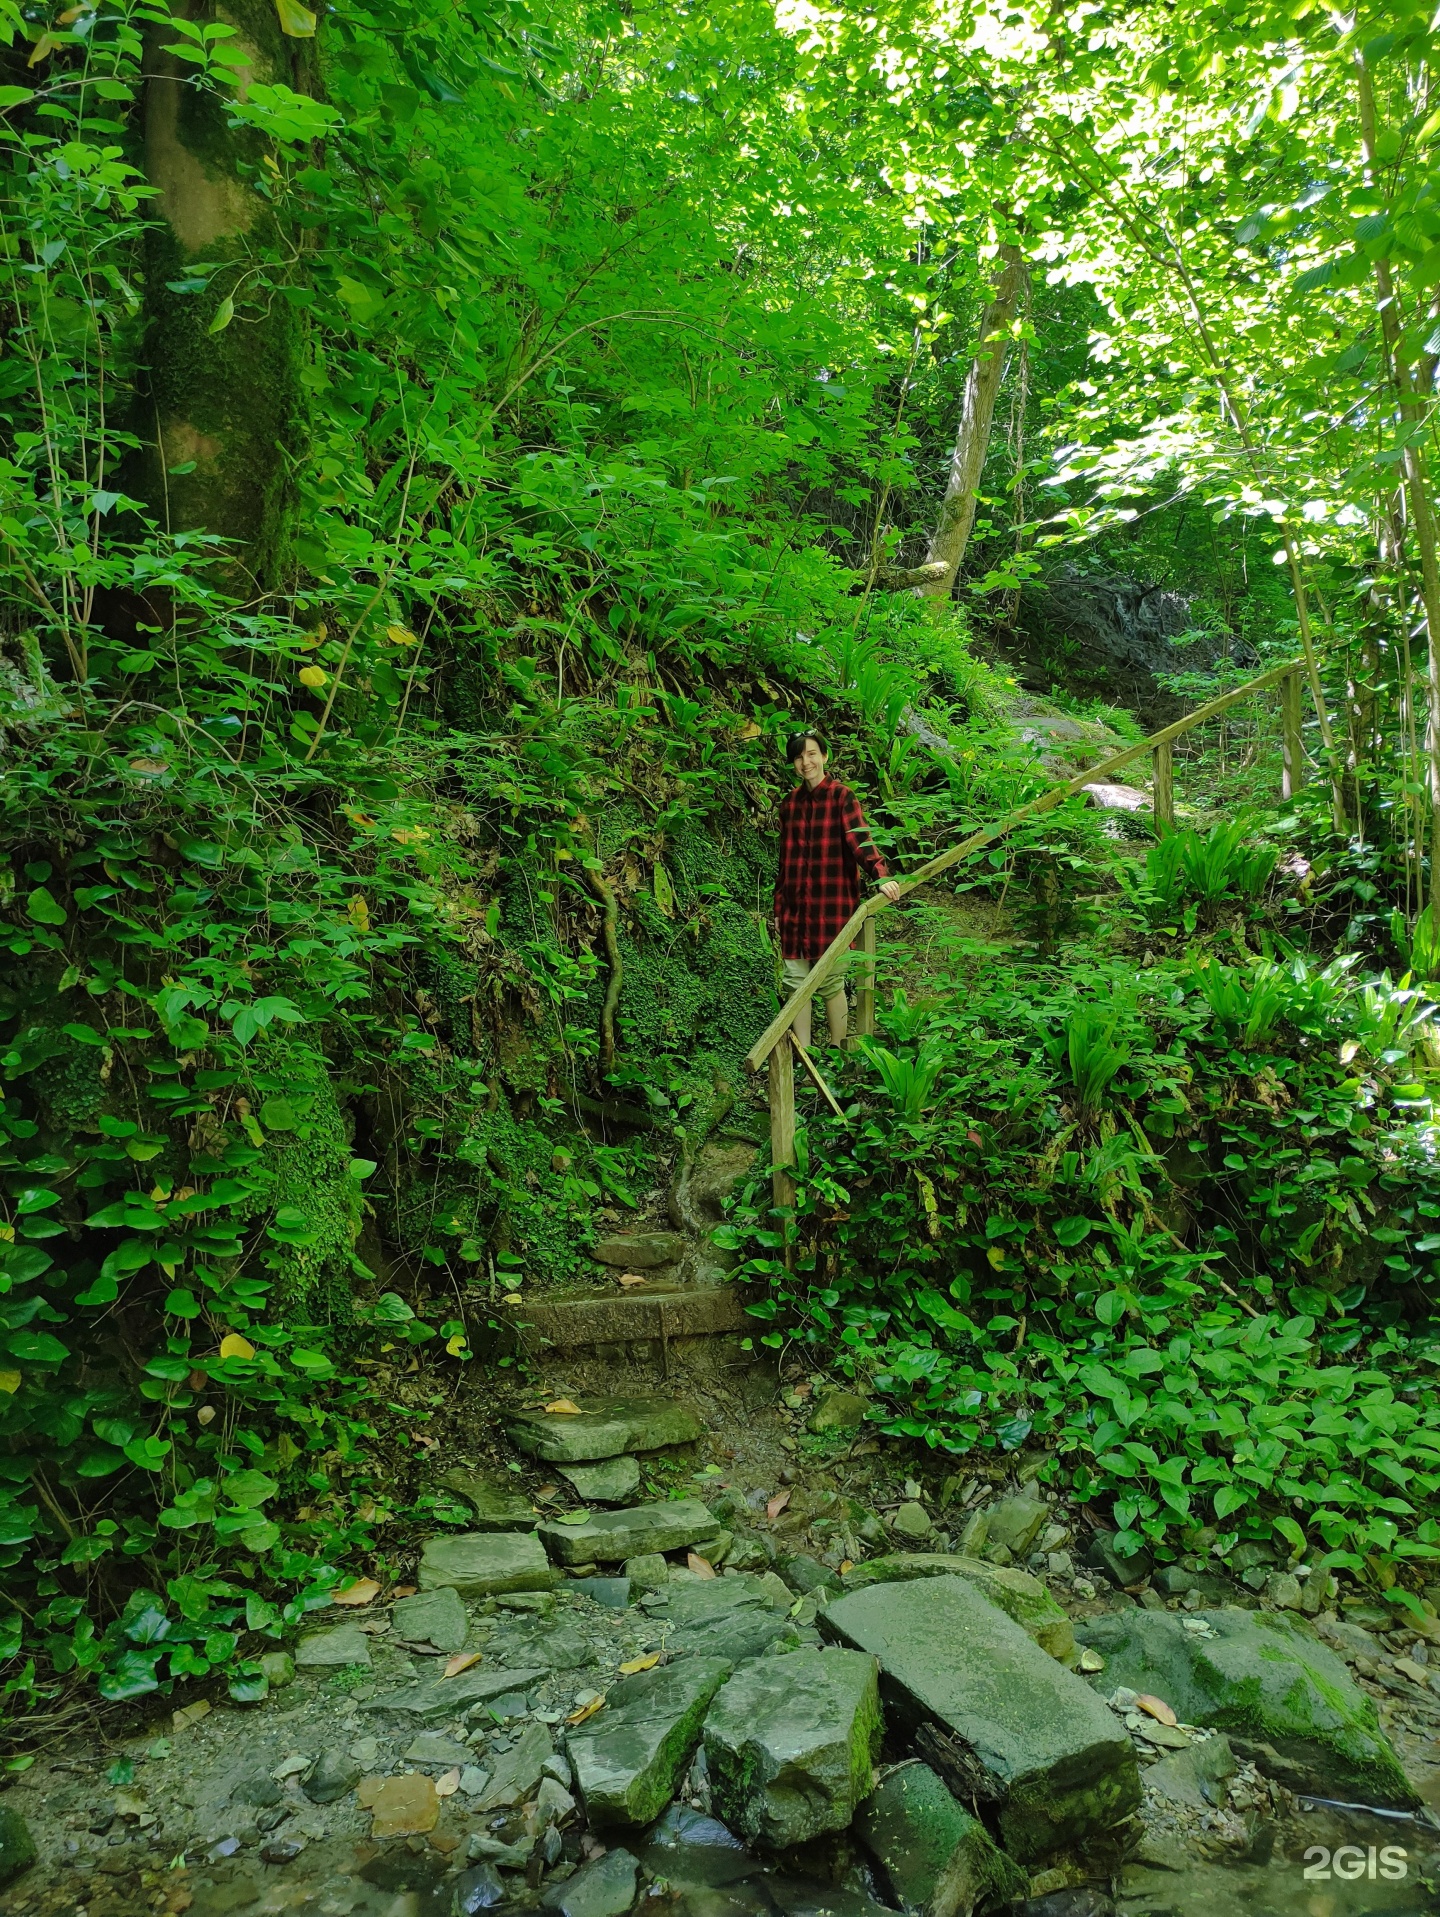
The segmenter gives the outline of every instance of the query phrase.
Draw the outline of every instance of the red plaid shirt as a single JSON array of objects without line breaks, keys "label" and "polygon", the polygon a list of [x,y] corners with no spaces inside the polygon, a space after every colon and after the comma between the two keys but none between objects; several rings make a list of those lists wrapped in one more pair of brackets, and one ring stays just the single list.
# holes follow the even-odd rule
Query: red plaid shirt
[{"label": "red plaid shirt", "polygon": [[781,803],[779,857],[774,907],[784,957],[817,960],[842,929],[859,904],[859,867],[878,884],[889,877],[888,867],[872,842],[859,802],[846,786],[829,776],[813,789],[803,782]]}]

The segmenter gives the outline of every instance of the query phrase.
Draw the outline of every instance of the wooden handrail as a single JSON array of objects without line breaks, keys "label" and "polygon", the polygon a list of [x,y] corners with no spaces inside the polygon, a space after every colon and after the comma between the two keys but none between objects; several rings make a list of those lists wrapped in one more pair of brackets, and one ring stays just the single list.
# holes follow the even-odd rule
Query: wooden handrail
[{"label": "wooden handrail", "polygon": [[[1304,657],[1282,664],[1211,701],[1145,739],[1127,747],[1076,777],[1043,793],[991,827],[987,827],[935,857],[899,882],[902,897],[983,847],[1004,836],[1018,824],[1046,812],[1147,753],[1152,753],[1230,706],[1307,668]],[[789,1029],[797,1012],[807,1004],[868,921],[894,902],[877,895],[863,901],[746,1055],[744,1062],[748,1071],[757,1072]]]}]

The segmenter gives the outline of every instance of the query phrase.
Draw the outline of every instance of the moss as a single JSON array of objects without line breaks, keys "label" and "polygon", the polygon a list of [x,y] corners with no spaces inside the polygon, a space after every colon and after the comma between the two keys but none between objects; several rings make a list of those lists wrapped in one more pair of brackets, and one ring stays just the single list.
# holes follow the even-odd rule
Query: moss
[{"label": "moss", "polygon": [[273,1181],[267,1194],[266,1211],[273,1220],[284,1210],[300,1213],[305,1221],[292,1242],[270,1241],[266,1260],[277,1281],[270,1305],[315,1321],[342,1324],[353,1323],[354,1245],[363,1223],[363,1189],[350,1171],[353,1156],[349,1128],[335,1089],[329,1062],[321,1052],[288,1038],[266,1047],[263,1084],[278,1087],[292,1104],[309,1104],[295,1132],[268,1130],[263,1164]]}]

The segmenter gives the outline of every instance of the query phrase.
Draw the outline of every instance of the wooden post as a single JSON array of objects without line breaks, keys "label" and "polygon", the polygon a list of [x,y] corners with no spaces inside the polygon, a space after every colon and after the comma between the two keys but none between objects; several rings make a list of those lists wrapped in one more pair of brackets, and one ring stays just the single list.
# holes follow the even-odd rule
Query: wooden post
[{"label": "wooden post", "polygon": [[873,1036],[875,1032],[875,1000],[877,933],[876,919],[873,915],[866,919],[861,934],[861,956],[857,966],[856,1010],[855,1029],[857,1037]]},{"label": "wooden post", "polygon": [[1292,672],[1281,680],[1282,761],[1282,798],[1287,801],[1296,797],[1304,786],[1304,766],[1301,730],[1301,713],[1302,691],[1300,673]]},{"label": "wooden post", "polygon": [[1173,746],[1168,739],[1155,746],[1152,753],[1154,808],[1154,819],[1157,832],[1174,829]]},{"label": "wooden post", "polygon": [[789,1168],[795,1163],[795,1121],[792,1047],[788,1031],[769,1054],[769,1097],[773,1203],[778,1210],[793,1207],[795,1191]]}]

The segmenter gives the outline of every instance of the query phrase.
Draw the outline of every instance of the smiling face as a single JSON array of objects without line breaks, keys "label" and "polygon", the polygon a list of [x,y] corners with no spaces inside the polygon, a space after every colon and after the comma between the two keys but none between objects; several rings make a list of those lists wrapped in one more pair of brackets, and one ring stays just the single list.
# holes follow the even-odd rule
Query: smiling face
[{"label": "smiling face", "polygon": [[825,777],[826,761],[825,754],[813,738],[807,738],[802,751],[793,762],[795,773],[812,788],[818,785]]}]

